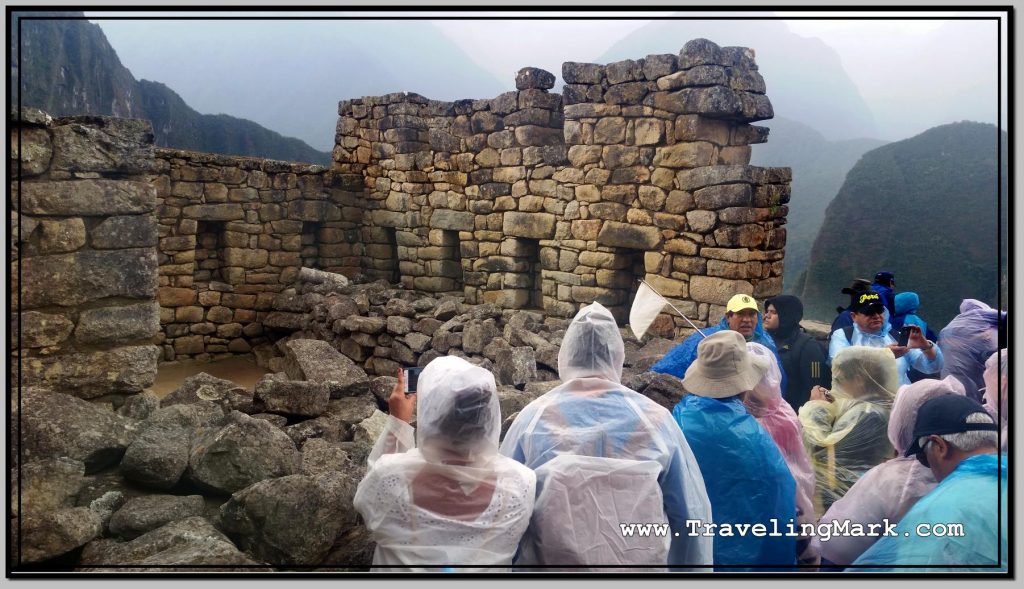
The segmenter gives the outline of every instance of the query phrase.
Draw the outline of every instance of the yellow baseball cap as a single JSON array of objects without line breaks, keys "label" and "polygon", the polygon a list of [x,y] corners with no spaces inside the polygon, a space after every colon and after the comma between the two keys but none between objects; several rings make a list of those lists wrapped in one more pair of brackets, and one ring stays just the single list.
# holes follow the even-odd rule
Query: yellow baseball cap
[{"label": "yellow baseball cap", "polygon": [[749,295],[743,294],[735,294],[728,302],[726,308],[727,312],[735,313],[745,309],[752,309],[759,312],[758,306],[756,300]]}]

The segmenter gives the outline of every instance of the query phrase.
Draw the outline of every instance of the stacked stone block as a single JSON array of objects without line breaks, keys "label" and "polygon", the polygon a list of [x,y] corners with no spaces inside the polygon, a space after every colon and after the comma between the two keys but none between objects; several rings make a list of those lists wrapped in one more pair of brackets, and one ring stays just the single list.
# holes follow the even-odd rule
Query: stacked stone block
[{"label": "stacked stone block", "polygon": [[[11,348],[20,358],[22,387],[41,386],[87,399],[110,394],[130,394],[140,392],[154,381],[159,350],[154,341],[158,334],[157,277],[157,232],[154,214],[156,195],[145,175],[153,169],[153,130],[147,121],[98,117],[73,117],[54,119],[39,111],[28,109],[12,112],[11,153],[11,266],[13,318]],[[12,374],[12,385],[17,385],[17,373]]]},{"label": "stacked stone block", "polygon": [[160,319],[165,337],[163,355],[166,361],[190,356],[202,360],[251,351],[252,346],[264,341],[262,322],[276,295],[294,280],[302,266],[352,274],[358,271],[362,255],[352,249],[359,242],[361,178],[357,190],[349,190],[350,177],[325,171],[319,166],[161,149],[156,151],[157,172],[152,180],[156,188],[160,259],[159,285]]}]

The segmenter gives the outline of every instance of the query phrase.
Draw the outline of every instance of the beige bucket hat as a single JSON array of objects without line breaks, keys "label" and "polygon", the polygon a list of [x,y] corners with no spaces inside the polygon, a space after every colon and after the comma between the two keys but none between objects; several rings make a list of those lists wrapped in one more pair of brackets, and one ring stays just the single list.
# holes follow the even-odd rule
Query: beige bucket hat
[{"label": "beige bucket hat", "polygon": [[770,359],[748,354],[745,340],[740,333],[730,330],[723,330],[710,335],[699,343],[697,350],[697,358],[686,371],[683,383],[685,389],[692,394],[709,398],[723,398],[733,396],[755,388],[767,370]]}]

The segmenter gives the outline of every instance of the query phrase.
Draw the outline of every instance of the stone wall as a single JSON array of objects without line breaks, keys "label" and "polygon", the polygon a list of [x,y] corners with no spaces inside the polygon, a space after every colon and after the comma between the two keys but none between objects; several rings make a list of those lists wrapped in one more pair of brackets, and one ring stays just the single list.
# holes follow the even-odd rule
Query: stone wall
[{"label": "stone wall", "polygon": [[158,331],[156,223],[153,215],[156,204],[154,187],[145,180],[153,164],[152,127],[147,121],[98,117],[74,117],[54,119],[41,112],[27,109],[12,113],[11,160],[14,177],[10,207],[11,226],[12,330],[11,350],[20,353],[22,386],[40,385],[86,399],[113,393],[139,393],[154,382],[160,349],[152,343]]},{"label": "stone wall", "polygon": [[[156,151],[160,262],[160,300],[165,360],[189,357],[208,359],[248,351],[266,341],[264,321],[277,294],[293,283],[301,266],[400,284],[409,290],[460,295],[467,304],[493,304],[506,309],[537,309],[550,316],[571,317],[582,304],[601,301],[624,323],[638,279],[645,279],[692,319],[704,324],[717,321],[728,298],[739,291],[761,298],[780,293],[790,170],[748,166],[752,144],[767,140],[768,129],[749,124],[774,114],[750,50],[695,39],[677,55],[656,55],[604,65],[567,62],[563,66],[564,92],[551,93],[556,77],[536,68],[523,68],[516,77],[516,90],[491,99],[444,102],[405,92],[340,102],[333,168],[168,150]],[[651,328],[662,336],[685,335],[689,330],[682,318],[664,313]]]},{"label": "stone wall", "polygon": [[293,282],[302,266],[352,274],[359,271],[361,260],[352,251],[363,212],[353,192],[344,189],[344,178],[319,166],[164,149],[156,149],[157,170],[152,180],[156,190],[160,258],[159,283],[160,321],[164,332],[163,359],[170,360],[193,357],[201,361],[249,351],[264,340],[262,322],[276,294]]},{"label": "stone wall", "polygon": [[[751,51],[695,39],[677,55],[657,55],[605,65],[565,63],[563,95],[551,94],[555,76],[531,67],[519,71],[516,90],[489,100],[442,102],[404,93],[341,102],[333,169],[343,175],[363,178],[368,202],[359,246],[367,274],[430,292],[462,291],[468,303],[493,303],[506,308],[539,308],[549,315],[571,316],[581,304],[599,300],[624,321],[638,280],[643,277],[691,317],[705,323],[717,321],[728,298],[739,291],[762,298],[780,292],[790,169],[749,167],[750,145],[767,140],[768,129],[749,124],[774,115]],[[663,315],[653,328],[663,333],[686,333],[682,318]]]}]

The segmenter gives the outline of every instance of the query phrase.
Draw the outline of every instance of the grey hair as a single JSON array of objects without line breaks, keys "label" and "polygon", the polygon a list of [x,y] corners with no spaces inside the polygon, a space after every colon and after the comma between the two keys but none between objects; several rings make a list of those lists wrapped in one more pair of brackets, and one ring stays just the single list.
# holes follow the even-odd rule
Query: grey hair
[{"label": "grey hair", "polygon": [[[968,452],[983,448],[999,448],[996,431],[968,431],[957,433],[940,435],[938,436],[956,448],[964,452]],[[966,423],[994,423],[990,415],[983,412],[977,412],[967,416]],[[923,446],[929,437],[925,436],[919,439],[919,448]]]}]

